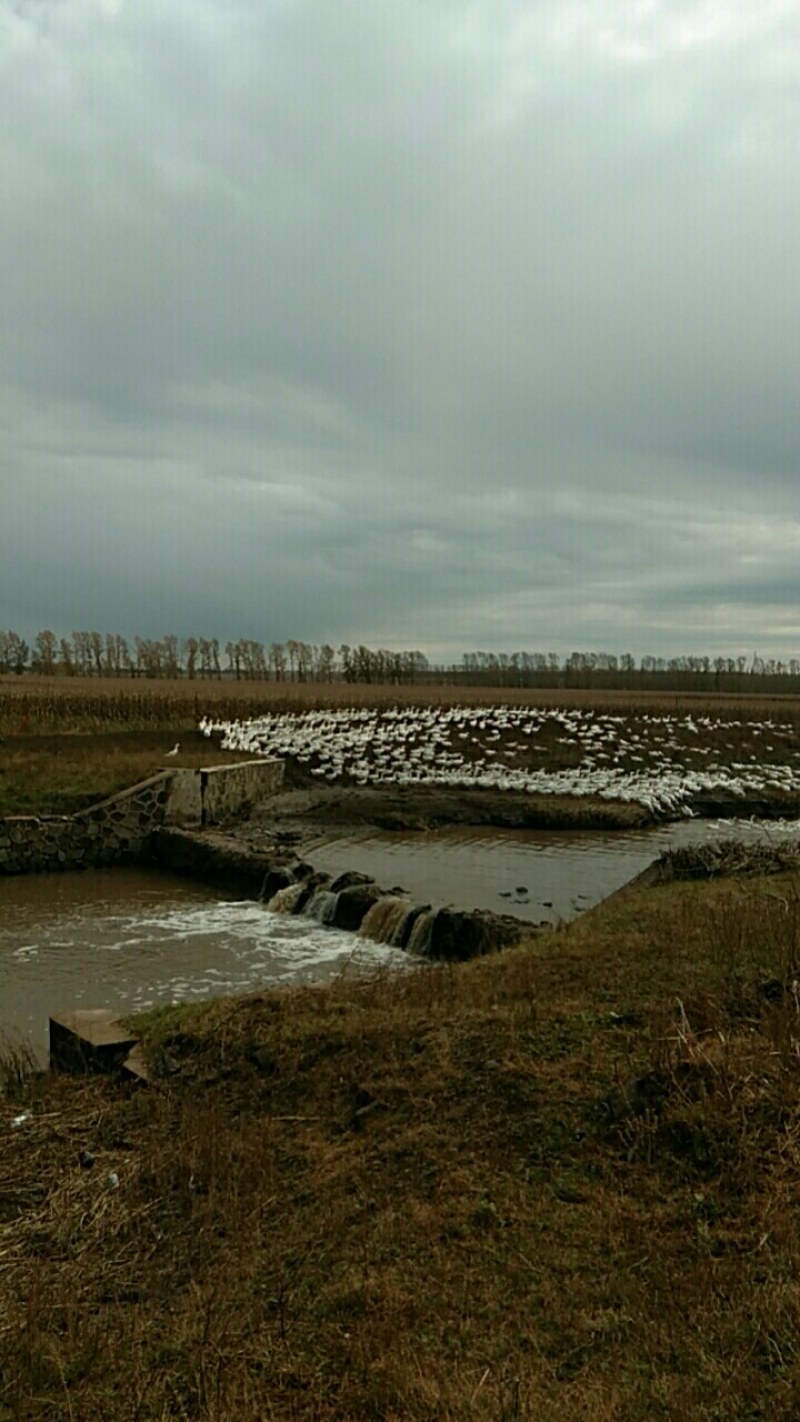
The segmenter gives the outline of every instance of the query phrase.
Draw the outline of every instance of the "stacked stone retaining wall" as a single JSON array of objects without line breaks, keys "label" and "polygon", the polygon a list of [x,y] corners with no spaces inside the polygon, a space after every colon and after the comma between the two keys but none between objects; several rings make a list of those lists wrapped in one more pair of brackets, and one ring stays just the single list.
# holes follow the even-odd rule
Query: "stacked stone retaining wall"
[{"label": "stacked stone retaining wall", "polygon": [[171,773],[163,772],[123,792],[72,816],[17,816],[0,820],[0,872],[15,873],[53,871],[138,862],[147,855],[151,835],[162,823],[170,789]]},{"label": "stacked stone retaining wall", "polygon": [[161,772],[117,795],[70,816],[14,816],[0,819],[0,875],[56,871],[142,862],[151,858],[154,835],[167,823],[198,827],[245,814],[252,804],[280,790],[283,774],[283,762],[263,760],[225,767]]}]

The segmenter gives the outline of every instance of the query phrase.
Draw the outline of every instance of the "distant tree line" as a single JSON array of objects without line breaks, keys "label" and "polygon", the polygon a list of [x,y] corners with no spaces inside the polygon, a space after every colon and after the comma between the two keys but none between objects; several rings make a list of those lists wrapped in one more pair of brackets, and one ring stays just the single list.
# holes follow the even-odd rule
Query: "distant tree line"
[{"label": "distant tree line", "polygon": [[732,657],[685,656],[668,658],[644,656],[638,661],[630,654],[576,651],[563,658],[554,652],[466,652],[459,663],[432,665],[421,651],[396,651],[343,644],[338,648],[292,640],[268,643],[243,638],[220,645],[218,638],[164,636],[160,639],[126,638],[119,634],[80,630],[61,638],[49,629],[37,633],[31,646],[14,630],[0,631],[0,674],[78,677],[187,680],[204,679],[313,683],[340,681],[347,683],[404,684],[437,683],[488,687],[790,692],[800,689],[800,660],[765,659],[758,655]]},{"label": "distant tree line", "polygon": [[646,655],[637,660],[629,653],[575,651],[562,658],[555,652],[517,652],[507,653],[479,652],[464,654],[458,673],[464,685],[650,690],[748,692],[793,694],[800,691],[800,681],[795,687],[793,679],[800,678],[800,658],[788,660],[761,657],[756,651],[751,656],[716,657],[689,655],[668,658]]},{"label": "distant tree line", "polygon": [[431,671],[427,659],[420,651],[395,651],[343,644],[338,651],[328,644],[314,645],[292,639],[268,644],[244,637],[221,648],[217,638],[165,636],[159,639],[132,638],[132,642],[119,634],[79,631],[60,638],[50,629],[38,632],[31,647],[17,632],[0,630],[0,673],[77,677],[123,677],[153,679],[229,679],[249,681],[414,683]]}]

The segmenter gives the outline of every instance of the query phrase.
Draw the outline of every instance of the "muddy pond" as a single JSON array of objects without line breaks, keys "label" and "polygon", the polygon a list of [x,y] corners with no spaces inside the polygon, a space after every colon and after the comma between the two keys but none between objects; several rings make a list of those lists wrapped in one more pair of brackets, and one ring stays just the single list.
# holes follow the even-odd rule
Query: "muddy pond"
[{"label": "muddy pond", "polygon": [[[320,925],[308,917],[271,913],[255,901],[223,899],[215,889],[154,870],[116,870],[0,879],[0,1036],[13,1043],[28,1041],[41,1061],[46,1056],[49,1013],[80,1007],[111,1007],[125,1014],[180,1000],[196,1000],[268,986],[327,981],[337,974],[410,966],[402,951]],[[763,827],[746,822],[703,822],[690,820],[644,832],[609,833],[552,833],[465,829],[396,834],[367,831],[305,845],[304,855],[316,868],[335,873],[355,868],[374,876],[385,888],[402,887],[414,901],[510,913],[534,923],[568,920],[620,887],[670,846],[723,837],[798,836],[799,824]]]}]

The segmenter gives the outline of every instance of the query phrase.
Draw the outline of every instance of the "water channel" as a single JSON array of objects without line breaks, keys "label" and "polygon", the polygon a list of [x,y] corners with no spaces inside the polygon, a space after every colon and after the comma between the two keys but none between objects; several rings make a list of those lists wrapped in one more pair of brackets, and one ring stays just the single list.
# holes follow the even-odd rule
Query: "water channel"
[{"label": "water channel", "polygon": [[49,1014],[84,1007],[110,1007],[126,1014],[165,1004],[236,993],[257,987],[327,981],[338,973],[407,963],[405,954],[340,931],[323,928],[311,920],[269,913],[255,901],[222,899],[217,892],[195,882],[148,869],[110,869],[60,875],[34,875],[0,881],[0,1039],[15,1044],[27,1040],[40,1060],[46,1056]]},{"label": "water channel", "polygon": [[689,819],[648,830],[623,832],[518,830],[446,828],[416,833],[361,831],[306,847],[306,855],[316,868],[335,875],[354,866],[375,878],[383,887],[402,887],[414,901],[507,913],[534,923],[567,921],[596,904],[634,877],[665,851],[683,845],[725,838],[799,838],[800,822],[711,821]]},{"label": "water channel", "polygon": [[[45,1060],[48,1016],[60,1010],[107,1006],[128,1014],[178,1000],[194,1000],[267,986],[326,981],[339,973],[409,965],[405,953],[320,925],[307,917],[273,913],[253,901],[222,899],[214,889],[153,870],[136,869],[0,879],[0,1039],[29,1042],[40,1059]],[[364,832],[306,847],[306,856],[316,867],[334,873],[355,868],[374,876],[385,888],[402,887],[414,901],[507,912],[532,922],[568,920],[616,890],[666,849],[689,842],[732,836],[799,836],[800,824],[763,827],[749,823],[686,821],[644,832],[617,833],[450,830],[411,834]]]}]

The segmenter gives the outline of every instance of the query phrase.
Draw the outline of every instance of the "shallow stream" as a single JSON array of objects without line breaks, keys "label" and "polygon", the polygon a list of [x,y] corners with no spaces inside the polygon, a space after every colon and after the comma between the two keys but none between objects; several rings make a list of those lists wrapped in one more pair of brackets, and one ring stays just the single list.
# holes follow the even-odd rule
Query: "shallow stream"
[{"label": "shallow stream", "polygon": [[[46,1057],[49,1014],[81,1007],[111,1007],[125,1014],[180,1000],[194,1000],[273,985],[326,981],[338,973],[408,965],[404,952],[323,926],[308,917],[272,913],[254,901],[221,899],[215,889],[154,870],[119,869],[60,875],[40,875],[0,880],[0,1038],[29,1041],[40,1060]],[[750,823],[687,821],[645,832],[615,833],[453,830],[401,834],[361,833],[307,847],[306,856],[316,868],[335,873],[354,868],[373,875],[384,888],[402,887],[415,902],[507,912],[532,922],[566,920],[603,899],[671,846],[724,837],[799,836],[798,824],[764,827]]]},{"label": "shallow stream", "polygon": [[365,830],[305,847],[305,855],[315,868],[335,874],[354,867],[374,877],[384,888],[401,887],[417,902],[510,913],[532,923],[567,921],[623,886],[662,853],[678,846],[727,838],[799,837],[800,824],[688,819],[649,830],[603,832],[444,828],[432,831],[395,833]]}]

